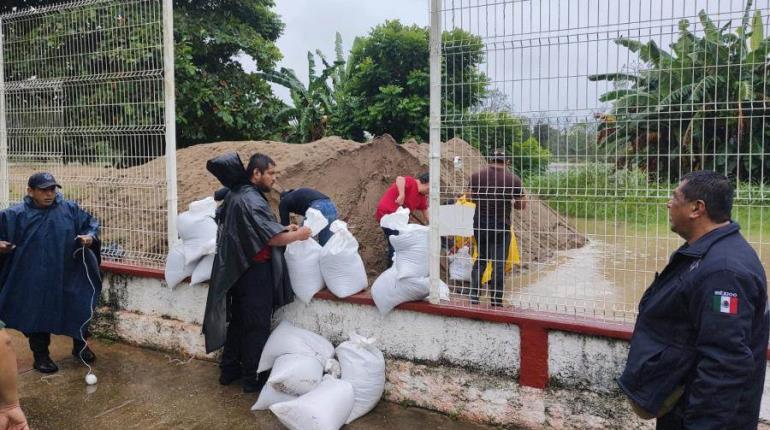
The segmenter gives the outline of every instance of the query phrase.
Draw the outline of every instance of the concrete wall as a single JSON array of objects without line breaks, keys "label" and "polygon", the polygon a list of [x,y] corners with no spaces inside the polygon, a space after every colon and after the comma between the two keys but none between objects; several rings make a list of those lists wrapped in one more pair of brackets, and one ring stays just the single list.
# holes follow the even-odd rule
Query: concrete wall
[{"label": "concrete wall", "polygon": [[[549,330],[543,347],[547,349],[548,388],[540,389],[519,385],[522,328],[518,325],[445,316],[413,311],[397,310],[383,318],[373,306],[339,301],[314,299],[310,306],[296,302],[277,311],[276,320],[284,319],[329,338],[336,346],[354,332],[376,338],[387,359],[386,399],[436,410],[466,420],[527,428],[610,429],[653,428],[653,422],[639,420],[631,411],[613,380],[622,370],[628,350],[628,343],[622,340],[567,331]],[[205,354],[200,324],[205,306],[207,287],[184,284],[172,289],[158,279],[134,277],[107,273],[105,278],[101,312],[94,331],[128,342],[206,359],[216,358]],[[762,413],[764,419],[770,418],[770,388],[766,382]]]}]

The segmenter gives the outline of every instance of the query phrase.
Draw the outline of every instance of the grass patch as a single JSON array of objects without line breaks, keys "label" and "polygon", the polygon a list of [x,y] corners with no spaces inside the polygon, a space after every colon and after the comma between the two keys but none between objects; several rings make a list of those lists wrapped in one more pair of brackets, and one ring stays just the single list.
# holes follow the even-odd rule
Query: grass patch
[{"label": "grass patch", "polygon": [[[638,170],[618,170],[605,164],[588,164],[567,171],[553,172],[525,177],[524,182],[528,192],[546,201],[555,210],[566,217],[609,221],[625,223],[632,228],[659,226],[668,228],[668,212],[666,204],[677,183],[650,182],[645,173]],[[737,187],[732,218],[739,222],[747,234],[770,234],[770,186],[763,184],[740,183]]]}]

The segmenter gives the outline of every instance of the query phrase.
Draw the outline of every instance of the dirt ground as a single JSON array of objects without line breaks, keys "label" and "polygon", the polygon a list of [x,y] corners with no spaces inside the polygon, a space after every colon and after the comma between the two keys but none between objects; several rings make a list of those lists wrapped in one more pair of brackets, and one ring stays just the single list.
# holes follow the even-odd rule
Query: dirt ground
[{"label": "dirt ground", "polygon": [[[11,331],[12,344],[19,360],[19,380],[20,402],[27,416],[31,428],[36,430],[125,429],[154,429],[161,430],[190,429],[252,429],[277,430],[285,428],[270,411],[251,412],[250,408],[257,399],[257,394],[244,394],[238,385],[220,386],[217,381],[219,370],[216,364],[101,340],[90,341],[98,359],[93,365],[99,384],[90,387],[83,383],[87,368],[70,357],[71,339],[55,335],[52,344],[52,358],[59,364],[60,372],[50,375],[43,375],[31,369],[32,357],[25,338],[19,332]],[[343,428],[367,430],[414,429],[424,427],[439,430],[483,430],[491,427],[457,421],[443,415],[422,409],[381,401],[373,411]]]}]

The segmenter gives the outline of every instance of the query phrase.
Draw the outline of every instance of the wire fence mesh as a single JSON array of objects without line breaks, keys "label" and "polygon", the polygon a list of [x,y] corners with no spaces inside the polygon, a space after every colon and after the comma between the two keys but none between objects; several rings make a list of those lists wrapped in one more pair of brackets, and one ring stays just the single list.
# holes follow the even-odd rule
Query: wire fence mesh
[{"label": "wire fence mesh", "polygon": [[38,9],[32,8],[0,15],[0,100],[0,165],[4,168],[0,177],[0,206],[4,207],[21,201],[26,194],[27,177],[37,171],[50,171],[63,186],[64,196],[77,202],[100,220],[102,227],[103,256],[108,260],[148,267],[162,267],[167,253],[167,188],[165,150],[163,34],[162,5],[160,0],[84,0]]},{"label": "wire fence mesh", "polygon": [[[721,0],[653,0],[644,2],[621,0],[443,0],[440,12],[442,25],[441,128],[443,151],[454,155],[454,171],[442,170],[441,202],[457,204],[467,198],[479,205],[473,236],[444,237],[441,250],[442,278],[450,285],[451,299],[447,306],[508,312],[529,309],[622,322],[634,321],[640,296],[682,240],[670,230],[666,204],[681,175],[692,170],[709,169],[724,173],[737,184],[733,217],[766,266],[770,267],[770,165],[766,143],[768,110],[769,1]],[[499,161],[488,174],[471,175],[489,167],[496,154]],[[494,176],[502,188],[487,185],[489,176]],[[503,178],[506,171],[515,177]]]}]

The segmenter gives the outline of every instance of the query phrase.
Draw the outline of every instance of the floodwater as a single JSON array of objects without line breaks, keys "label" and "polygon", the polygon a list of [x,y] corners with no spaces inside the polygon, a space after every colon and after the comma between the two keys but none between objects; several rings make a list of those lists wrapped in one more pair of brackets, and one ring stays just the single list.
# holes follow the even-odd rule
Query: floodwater
[{"label": "floodwater", "polygon": [[[505,303],[517,308],[568,314],[621,322],[633,322],[641,296],[654,277],[655,272],[663,269],[672,254],[684,241],[665,226],[659,225],[646,227],[619,222],[576,219],[571,224],[588,237],[588,243],[581,248],[557,252],[555,258],[543,263],[523,262],[524,268],[511,275],[506,281]],[[770,270],[770,231],[763,234],[750,233],[746,237],[758,253],[766,269]],[[452,301],[461,306],[468,305],[461,299]],[[482,307],[486,306],[487,300],[482,299]]]},{"label": "floodwater", "polygon": [[[579,220],[573,224],[581,233],[588,236],[589,242],[582,248],[558,252],[555,260],[541,264],[530,265],[528,269],[511,276],[510,301],[516,307],[589,316],[622,321],[633,321],[640,298],[653,279],[655,272],[663,269],[672,253],[684,242],[681,238],[663,226],[657,226],[646,228],[623,223],[588,220]],[[757,251],[766,269],[770,267],[770,237],[750,233],[747,238]]]}]

